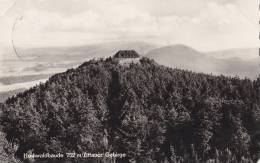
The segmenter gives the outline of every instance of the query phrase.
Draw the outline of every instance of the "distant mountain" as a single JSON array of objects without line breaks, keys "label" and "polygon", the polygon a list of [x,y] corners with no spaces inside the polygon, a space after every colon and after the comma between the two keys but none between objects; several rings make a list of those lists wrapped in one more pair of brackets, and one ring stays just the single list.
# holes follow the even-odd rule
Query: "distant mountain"
[{"label": "distant mountain", "polygon": [[[226,51],[226,53],[222,52],[213,52],[209,54],[207,53],[200,52],[190,47],[183,45],[174,45],[158,48],[150,51],[145,55],[148,57],[154,59],[159,63],[167,66],[174,67],[191,70],[197,72],[211,73],[214,74],[219,75],[221,74],[229,76],[235,76],[246,77],[254,79],[258,76],[259,72],[258,61],[255,59],[248,60],[244,60],[239,57],[235,57],[236,53],[232,55],[232,51]],[[224,54],[227,54],[228,52],[229,56],[224,57]],[[256,51],[252,50],[251,54]]]},{"label": "distant mountain", "polygon": [[177,45],[175,45],[162,47],[155,49],[152,50],[147,53],[146,56],[151,56],[157,59],[163,58],[164,59],[171,56],[174,57],[176,56],[183,60],[198,59],[198,57],[205,57],[205,55],[198,51],[192,48],[185,45],[179,44]]},{"label": "distant mountain", "polygon": [[159,63],[167,66],[179,68],[192,70],[198,72],[204,72],[208,73],[212,72],[213,68],[211,64],[207,63],[214,58],[209,57],[202,53],[196,50],[185,45],[180,44],[178,45],[167,46],[151,50],[145,55],[146,57],[154,59],[155,61]]},{"label": "distant mountain", "polygon": [[257,60],[260,61],[259,58],[259,48],[246,48],[242,49],[230,49],[219,51],[217,51],[207,52],[207,54],[216,58],[226,59],[229,58],[236,58],[247,61],[253,60]]},{"label": "distant mountain", "polygon": [[[126,163],[136,162],[141,163],[155,162],[162,163],[170,162],[174,163],[201,162],[222,162],[252,162],[259,158],[260,150],[259,142],[260,104],[259,100],[260,80],[241,79],[229,77],[209,75],[165,67],[147,58],[141,58],[139,62],[127,66],[121,65],[117,59],[113,58],[93,60],[84,63],[77,68],[68,70],[50,77],[46,83],[35,86],[9,99],[0,105],[1,117],[1,128],[10,144],[17,144],[17,149],[13,152],[24,162],[43,163],[50,162],[85,163],[89,162]],[[114,159],[107,157],[63,158],[47,160],[36,158],[30,161],[24,160],[24,154],[31,151],[35,154],[50,153],[59,153],[65,155],[69,152],[81,153],[86,151],[90,153],[112,153],[118,157]],[[192,52],[195,60],[199,53],[186,47],[178,47],[183,53]]]}]

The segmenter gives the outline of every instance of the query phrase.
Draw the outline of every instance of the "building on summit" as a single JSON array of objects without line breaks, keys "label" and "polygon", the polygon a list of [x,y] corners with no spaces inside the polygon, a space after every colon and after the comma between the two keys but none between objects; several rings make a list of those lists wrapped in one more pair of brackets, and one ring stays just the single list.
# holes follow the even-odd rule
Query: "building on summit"
[{"label": "building on summit", "polygon": [[138,58],[141,56],[134,50],[119,50],[114,56],[114,58]]},{"label": "building on summit", "polygon": [[120,50],[112,57],[117,60],[118,60],[119,64],[124,65],[128,65],[132,63],[139,63],[140,57],[140,55],[134,50]]}]

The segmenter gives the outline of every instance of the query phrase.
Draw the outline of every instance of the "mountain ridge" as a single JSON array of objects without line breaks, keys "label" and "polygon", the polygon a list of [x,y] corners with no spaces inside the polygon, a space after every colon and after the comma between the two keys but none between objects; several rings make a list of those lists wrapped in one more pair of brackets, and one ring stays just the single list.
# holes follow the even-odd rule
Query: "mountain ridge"
[{"label": "mountain ridge", "polygon": [[194,49],[188,46],[184,45],[179,45],[175,45],[167,46],[152,50],[148,52],[145,56],[149,58],[155,59],[158,63],[175,68],[187,69],[192,71],[208,73],[212,73],[216,75],[236,76],[240,76],[242,78],[247,77],[255,80],[258,76],[260,71],[259,72],[258,62],[255,60],[249,60],[241,59],[240,56],[231,55],[233,50],[228,51],[230,57],[221,57],[221,51],[211,52],[201,52]]}]

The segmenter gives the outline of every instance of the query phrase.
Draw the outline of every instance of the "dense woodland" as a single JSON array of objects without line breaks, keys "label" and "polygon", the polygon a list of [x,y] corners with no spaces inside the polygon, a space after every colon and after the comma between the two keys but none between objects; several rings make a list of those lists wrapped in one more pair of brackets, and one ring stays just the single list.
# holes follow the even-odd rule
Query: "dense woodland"
[{"label": "dense woodland", "polygon": [[[1,126],[2,131],[0,144],[1,158],[11,162],[59,163],[63,162],[70,163],[129,163],[237,163],[254,163],[260,156],[260,77],[256,80],[242,79],[235,77],[216,76],[190,72],[185,70],[173,69],[156,64],[153,60],[142,58],[139,64],[121,65],[111,58],[106,59],[92,60],[83,64],[75,69],[70,69],[64,73],[54,75],[46,82],[8,99],[5,103],[1,104]],[[23,159],[23,154],[29,152],[36,153],[61,153],[72,152],[81,153],[85,151],[95,153],[109,152],[126,153],[126,157],[121,159],[95,158],[83,159],[77,158],[67,159],[41,159],[29,160]]]}]

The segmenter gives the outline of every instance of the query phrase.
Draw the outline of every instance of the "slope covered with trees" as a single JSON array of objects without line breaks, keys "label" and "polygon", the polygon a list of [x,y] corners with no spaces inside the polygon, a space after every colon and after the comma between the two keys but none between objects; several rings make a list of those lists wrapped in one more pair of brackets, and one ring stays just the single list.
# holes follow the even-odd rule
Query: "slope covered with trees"
[{"label": "slope covered with trees", "polygon": [[108,151],[118,153],[125,153],[127,157],[114,159],[104,158],[82,158],[47,159],[37,159],[33,162],[81,162],[118,162],[155,163],[160,162],[164,163],[211,162],[252,162],[260,158],[260,78],[254,81],[243,79],[194,73],[189,71],[168,68],[157,64],[150,59],[142,58],[139,64],[131,64],[127,66],[122,66],[112,59],[112,57],[105,60],[92,60],[83,64],[77,68],[53,76],[45,83],[34,87],[7,100],[1,107],[1,119],[2,131],[6,134],[6,138],[10,143],[18,146],[15,156],[26,162],[23,158],[23,154],[29,152],[36,153],[64,153],[71,152],[80,153],[84,152],[99,153],[104,153]]}]

